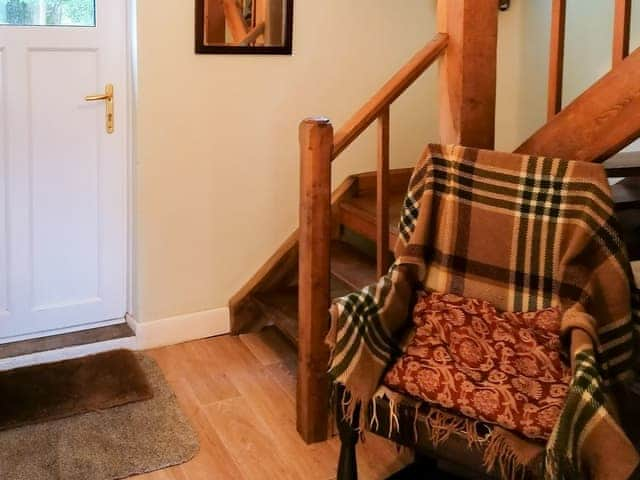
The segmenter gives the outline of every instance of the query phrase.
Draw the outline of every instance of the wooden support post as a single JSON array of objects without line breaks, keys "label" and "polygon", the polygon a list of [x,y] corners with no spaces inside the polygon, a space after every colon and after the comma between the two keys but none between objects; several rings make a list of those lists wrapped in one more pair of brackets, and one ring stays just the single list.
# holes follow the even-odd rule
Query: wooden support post
[{"label": "wooden support post", "polygon": [[615,0],[614,30],[613,41],[613,55],[612,62],[614,66],[623,60],[629,53],[631,17],[632,0]]},{"label": "wooden support post", "polygon": [[438,0],[438,24],[440,33],[448,33],[449,42],[440,67],[440,135],[442,143],[490,149],[494,148],[495,126],[496,73],[498,14],[498,0]]},{"label": "wooden support post", "polygon": [[329,420],[329,381],[327,373],[329,353],[324,341],[329,327],[327,319],[330,299],[331,192],[331,165],[333,141],[333,129],[329,120],[324,118],[313,118],[302,121],[299,131],[301,162],[299,247],[298,377],[297,386],[297,430],[308,444],[327,439]]},{"label": "wooden support post", "polygon": [[380,277],[386,273],[389,265],[389,186],[390,114],[389,107],[386,107],[381,113],[378,119],[378,152],[376,186],[376,242],[377,276]]},{"label": "wooden support post", "polygon": [[550,50],[548,80],[547,109],[547,118],[551,120],[562,108],[563,73],[566,17],[566,0],[553,0],[552,7],[551,32],[550,39]]}]

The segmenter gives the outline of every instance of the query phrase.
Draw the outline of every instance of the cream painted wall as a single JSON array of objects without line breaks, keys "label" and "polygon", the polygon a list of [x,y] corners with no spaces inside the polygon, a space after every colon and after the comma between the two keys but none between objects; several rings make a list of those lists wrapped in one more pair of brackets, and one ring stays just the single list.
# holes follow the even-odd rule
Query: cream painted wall
[{"label": "cream painted wall", "polygon": [[[225,306],[231,296],[275,250],[297,224],[298,182],[297,124],[303,117],[315,114],[327,115],[338,128],[380,85],[435,33],[435,22],[431,5],[423,0],[403,0],[392,4],[381,0],[296,0],[293,57],[193,55],[193,0],[138,0],[137,13],[138,58],[137,66],[136,145],[136,254],[135,317],[142,322]],[[416,83],[392,109],[392,165],[408,165],[415,161],[426,142],[436,140],[435,70]],[[338,180],[350,172],[374,169],[375,162],[373,137],[369,134],[344,154],[333,172]]]},{"label": "cream painted wall", "polygon": [[[435,32],[435,0],[405,0],[392,2],[380,0],[296,0],[293,57],[193,55],[193,1],[137,0],[138,49],[136,123],[136,209],[135,318],[143,322],[225,306],[231,296],[275,250],[297,224],[298,182],[297,124],[304,116],[326,114],[337,128]],[[511,10],[500,14],[496,148],[510,151],[545,122],[550,0],[513,0]],[[610,24],[606,11],[612,2],[600,0],[569,0],[566,85],[567,99],[571,99],[606,70]],[[435,68],[416,83],[392,108],[392,166],[412,166],[426,142],[437,141],[437,84]],[[375,162],[375,142],[370,131],[340,158],[333,170],[336,183],[351,172],[372,170]],[[639,44],[638,29],[634,29],[633,45]],[[640,9],[635,9],[634,25],[640,21]]]},{"label": "cream painted wall", "polygon": [[543,124],[545,117],[546,79],[549,34],[548,13],[544,14],[540,4],[548,0],[513,0],[510,9],[500,14],[498,53],[498,66],[496,112],[496,149],[511,151],[521,144],[538,126]]}]

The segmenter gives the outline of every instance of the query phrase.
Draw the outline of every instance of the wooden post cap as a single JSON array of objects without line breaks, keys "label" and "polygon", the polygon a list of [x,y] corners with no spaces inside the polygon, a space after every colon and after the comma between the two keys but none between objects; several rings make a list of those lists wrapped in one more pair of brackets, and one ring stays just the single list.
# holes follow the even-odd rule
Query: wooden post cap
[{"label": "wooden post cap", "polygon": [[331,121],[329,118],[322,116],[314,116],[312,117],[308,117],[304,119],[301,123],[301,125],[309,124],[320,125],[331,125]]}]

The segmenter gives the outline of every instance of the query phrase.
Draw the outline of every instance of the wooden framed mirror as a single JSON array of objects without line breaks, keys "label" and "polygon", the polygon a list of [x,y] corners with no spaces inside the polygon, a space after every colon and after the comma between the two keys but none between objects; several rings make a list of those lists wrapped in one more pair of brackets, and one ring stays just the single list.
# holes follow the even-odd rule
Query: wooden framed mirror
[{"label": "wooden framed mirror", "polygon": [[195,52],[202,54],[274,54],[290,55],[292,51],[293,17],[293,0],[195,0],[196,13],[195,18]]}]

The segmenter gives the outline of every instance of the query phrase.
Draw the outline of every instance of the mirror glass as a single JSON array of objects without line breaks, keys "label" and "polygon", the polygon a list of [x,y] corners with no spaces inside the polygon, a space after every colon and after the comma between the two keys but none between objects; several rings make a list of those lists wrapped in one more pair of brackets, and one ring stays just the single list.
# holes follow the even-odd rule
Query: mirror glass
[{"label": "mirror glass", "polygon": [[292,41],[292,17],[293,0],[196,0],[196,52],[201,53],[269,53],[290,54]]}]

